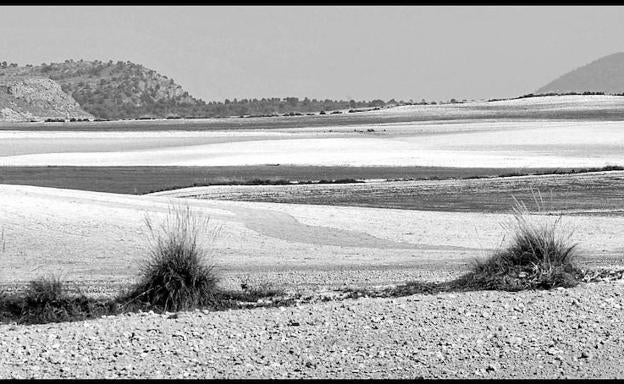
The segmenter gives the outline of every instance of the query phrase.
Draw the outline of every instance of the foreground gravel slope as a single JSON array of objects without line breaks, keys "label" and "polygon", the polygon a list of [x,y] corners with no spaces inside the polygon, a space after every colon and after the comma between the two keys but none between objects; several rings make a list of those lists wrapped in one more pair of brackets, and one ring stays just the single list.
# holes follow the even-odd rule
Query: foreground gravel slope
[{"label": "foreground gravel slope", "polygon": [[353,378],[473,377],[609,377],[624,378],[624,327],[622,323],[624,300],[624,286],[621,281],[582,285],[574,289],[515,293],[491,292],[446,293],[437,295],[417,295],[394,299],[364,299],[304,305],[300,307],[213,312],[180,313],[176,316],[149,314],[136,314],[83,322],[29,326],[0,325],[0,344],[1,378],[115,377],[220,378],[348,377]]}]

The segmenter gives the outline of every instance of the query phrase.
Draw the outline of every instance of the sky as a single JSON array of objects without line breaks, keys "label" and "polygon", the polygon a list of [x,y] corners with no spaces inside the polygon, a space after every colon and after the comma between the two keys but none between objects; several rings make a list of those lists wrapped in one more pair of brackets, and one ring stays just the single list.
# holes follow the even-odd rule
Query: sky
[{"label": "sky", "polygon": [[61,62],[67,59],[131,61],[155,70],[173,79],[192,95],[207,101],[221,101],[227,98],[298,97],[369,100],[374,99],[420,100],[479,99],[513,97],[532,92],[563,74],[606,55],[624,51],[624,7],[458,6],[184,6],[180,7],[162,6],[131,7],[119,6],[0,6],[0,60],[22,65]]}]

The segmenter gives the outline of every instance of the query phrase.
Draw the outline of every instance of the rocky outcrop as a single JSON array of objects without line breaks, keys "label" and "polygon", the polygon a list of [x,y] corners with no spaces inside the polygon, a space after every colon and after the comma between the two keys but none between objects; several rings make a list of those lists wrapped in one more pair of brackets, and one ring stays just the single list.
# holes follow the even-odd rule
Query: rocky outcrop
[{"label": "rocky outcrop", "polygon": [[81,109],[80,105],[69,95],[63,92],[60,85],[51,79],[43,78],[13,78],[0,81],[0,121],[25,121],[53,119],[78,119],[93,118],[93,116]]},{"label": "rocky outcrop", "polygon": [[24,78],[49,78],[59,84],[64,92],[72,97],[83,109],[97,118],[108,119],[131,119],[144,117],[193,116],[200,115],[205,105],[203,101],[194,98],[179,85],[169,78],[141,65],[128,62],[79,61],[67,60],[61,63],[42,64],[38,66],[27,65],[0,66],[0,82],[4,76],[18,76]]}]

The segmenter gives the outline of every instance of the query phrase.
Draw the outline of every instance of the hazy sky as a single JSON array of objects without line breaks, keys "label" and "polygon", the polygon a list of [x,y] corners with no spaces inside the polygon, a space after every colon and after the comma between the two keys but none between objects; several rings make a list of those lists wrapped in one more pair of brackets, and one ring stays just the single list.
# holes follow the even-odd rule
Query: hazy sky
[{"label": "hazy sky", "polygon": [[624,7],[435,7],[380,7],[376,6],[326,7],[315,6],[293,7],[170,7],[166,6],[132,7],[0,6],[0,59],[21,64],[39,64],[74,59],[127,60],[147,66],[175,80],[193,95],[207,101],[234,98],[305,96],[314,98],[447,100],[452,97],[461,99],[507,97],[529,93],[564,73],[606,55],[624,50]]}]

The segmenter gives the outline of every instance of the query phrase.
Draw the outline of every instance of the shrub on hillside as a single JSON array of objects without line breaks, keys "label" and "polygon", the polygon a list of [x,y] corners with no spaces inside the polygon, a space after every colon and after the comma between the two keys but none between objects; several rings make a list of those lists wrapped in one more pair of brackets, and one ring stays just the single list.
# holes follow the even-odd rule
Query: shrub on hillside
[{"label": "shrub on hillside", "polygon": [[[130,292],[128,298],[136,302],[143,303],[160,310],[171,311],[187,310],[198,307],[207,306],[214,302],[217,292],[217,286],[218,278],[214,266],[208,263],[206,252],[199,243],[199,236],[205,233],[208,227],[208,219],[197,216],[188,206],[184,208],[170,208],[169,213],[165,220],[159,227],[155,227],[149,217],[145,217],[149,235],[149,254],[141,266],[140,279]],[[216,236],[216,230],[208,235]]]}]

